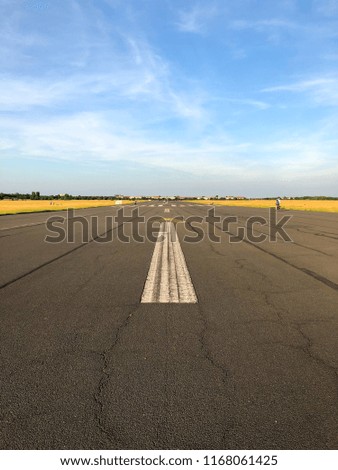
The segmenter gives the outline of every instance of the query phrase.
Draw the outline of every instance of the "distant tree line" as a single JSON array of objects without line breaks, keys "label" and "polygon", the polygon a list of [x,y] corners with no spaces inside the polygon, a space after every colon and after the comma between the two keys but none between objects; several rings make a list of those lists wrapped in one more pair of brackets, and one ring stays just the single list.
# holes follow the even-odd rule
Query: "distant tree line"
[{"label": "distant tree line", "polygon": [[[30,193],[0,193],[0,200],[6,199],[19,200],[89,200],[93,199],[98,200],[105,200],[128,199],[134,200],[139,199],[154,199],[154,196],[140,196],[136,197],[119,195],[108,196],[88,195],[72,195],[67,193],[54,195],[41,195],[39,191],[34,191]],[[280,199],[303,200],[338,200],[338,197],[322,196],[311,196],[289,197],[285,196]],[[272,200],[276,198],[276,196],[272,197],[258,198],[246,198],[233,196],[235,197],[231,197],[232,200],[253,199]],[[191,197],[176,196],[170,199],[180,200],[189,199],[194,200],[199,199],[195,196]],[[214,200],[225,200],[231,198],[216,195],[207,199]],[[163,196],[158,196],[157,199],[167,199]]]},{"label": "distant tree line", "polygon": [[21,200],[89,200],[93,199],[104,200],[111,200],[122,199],[122,196],[98,196],[94,195],[88,196],[77,195],[75,196],[70,194],[46,195],[41,195],[39,191],[34,191],[31,193],[6,193],[0,192],[0,200],[6,199]]}]

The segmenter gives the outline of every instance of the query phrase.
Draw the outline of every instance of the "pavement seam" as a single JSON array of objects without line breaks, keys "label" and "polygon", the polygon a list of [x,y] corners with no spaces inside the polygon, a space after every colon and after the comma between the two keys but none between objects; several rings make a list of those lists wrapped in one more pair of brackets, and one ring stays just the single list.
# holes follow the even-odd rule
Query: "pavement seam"
[{"label": "pavement seam", "polygon": [[[278,260],[299,271],[309,276],[325,285],[333,290],[338,291],[338,284],[326,278],[325,277],[306,268],[299,267],[291,263],[280,256],[270,252],[254,243],[253,243],[248,240],[237,237],[241,241],[252,247],[257,249],[273,257]],[[230,235],[236,238],[236,236],[236,235],[229,231],[225,231],[220,227],[214,224],[215,228],[217,228],[221,233]],[[191,229],[198,233],[191,224],[187,224],[191,227]],[[209,223],[211,222],[206,222]]]},{"label": "pavement seam", "polygon": [[[123,223],[110,229],[103,233],[98,235],[87,242],[81,244],[66,252],[59,256],[48,261],[17,277],[1,285],[0,288],[1,289],[5,288],[22,279],[47,266],[73,253],[78,250],[87,246],[93,242],[108,234],[109,233],[113,232],[125,224]],[[129,220],[131,221],[137,219],[137,216]]]},{"label": "pavement seam", "polygon": [[[304,245],[300,243],[296,242],[292,240],[291,243],[294,245],[310,250],[310,251],[317,252],[326,256],[331,257],[332,257],[332,255],[321,250]],[[256,228],[252,228],[252,232],[251,233],[254,231],[264,235],[269,235],[266,232],[259,230],[255,227]],[[241,216],[237,216],[238,219],[246,222],[248,219],[248,217]],[[289,225],[289,229],[292,229],[291,225],[290,227]],[[219,229],[217,226],[215,227]]]},{"label": "pavement seam", "polygon": [[[53,217],[58,217],[57,212],[58,212],[60,211],[47,210],[48,211],[28,212],[19,212],[15,214],[0,214],[0,217],[2,217],[14,215],[26,215],[46,214],[50,215],[53,214],[57,214]],[[0,232],[3,231],[13,230],[21,228],[28,228],[46,224],[46,221],[42,222],[41,222],[34,224],[25,224],[21,226],[17,226],[0,228]],[[69,208],[70,209],[59,210],[62,212],[67,213],[67,210],[83,211],[82,210],[84,209],[73,209]],[[92,213],[94,214],[84,214],[84,218],[85,217],[91,216],[96,214],[96,212]],[[98,206],[97,209],[103,208],[107,209],[107,206]],[[60,217],[61,221],[65,219],[62,215],[58,216]],[[70,220],[77,217],[78,215],[77,213],[77,215],[69,219]],[[111,207],[115,208],[115,205]],[[105,212],[104,210],[103,213]]]}]

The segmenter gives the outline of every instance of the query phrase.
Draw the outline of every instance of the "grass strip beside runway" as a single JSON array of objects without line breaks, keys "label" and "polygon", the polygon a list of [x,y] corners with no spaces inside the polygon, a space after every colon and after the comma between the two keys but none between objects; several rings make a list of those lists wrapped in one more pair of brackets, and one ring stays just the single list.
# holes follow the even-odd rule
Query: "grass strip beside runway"
[{"label": "grass strip beside runway", "polygon": [[[338,200],[281,200],[281,209],[288,210],[312,211],[321,212],[338,212]],[[256,200],[191,200],[190,203],[194,203],[206,205],[217,205],[233,207],[267,208],[275,207],[275,200],[254,199]]]},{"label": "grass strip beside runway", "polygon": [[[115,200],[0,200],[0,215],[24,213],[58,211],[70,209],[80,209],[98,207],[107,207],[115,205]],[[134,201],[123,200],[121,204],[132,204]]]}]

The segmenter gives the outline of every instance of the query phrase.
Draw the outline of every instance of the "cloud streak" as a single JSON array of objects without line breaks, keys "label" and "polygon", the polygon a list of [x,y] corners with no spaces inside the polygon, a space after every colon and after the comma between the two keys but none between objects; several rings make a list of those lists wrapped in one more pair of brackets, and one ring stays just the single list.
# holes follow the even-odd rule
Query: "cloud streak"
[{"label": "cloud streak", "polygon": [[223,178],[226,183],[236,181],[239,186],[246,184],[255,185],[263,180],[280,181],[290,184],[296,182],[305,183],[308,178],[327,178],[328,183],[338,176],[338,163],[335,157],[338,142],[331,142],[327,136],[311,135],[275,141],[271,139],[263,144],[255,142],[236,142],[225,136],[220,136],[207,140],[202,138],[194,142],[173,142],[151,138],[147,133],[120,123],[111,116],[100,115],[96,113],[81,113],[76,115],[42,121],[31,122],[27,120],[0,120],[0,126],[6,130],[7,138],[0,142],[0,147],[5,153],[43,160],[66,161],[77,163],[127,162],[155,169],[174,171],[189,178],[204,178],[216,182]]},{"label": "cloud streak", "polygon": [[306,79],[291,83],[269,87],[262,90],[263,93],[277,93],[284,92],[306,94],[310,95],[313,101],[318,105],[332,106],[336,107],[338,104],[338,77],[318,77],[316,78]]},{"label": "cloud streak", "polygon": [[181,10],[179,13],[179,18],[176,25],[181,32],[192,33],[196,33],[200,34],[206,32],[209,22],[216,16],[219,11],[215,4],[208,4],[207,6],[198,4],[189,10]]},{"label": "cloud streak", "polygon": [[204,114],[203,106],[207,95],[191,89],[185,91],[182,86],[178,89],[174,83],[169,65],[156,54],[151,49],[144,41],[137,41],[128,35],[125,39],[129,47],[129,52],[122,63],[118,60],[112,61],[113,65],[107,71],[100,73],[75,73],[61,79],[57,77],[25,78],[15,78],[7,75],[0,77],[0,110],[16,112],[36,107],[51,108],[56,105],[69,104],[73,102],[75,105],[84,100],[88,102],[93,101],[99,102],[104,95],[109,102],[129,102],[128,108],[134,113],[135,102],[140,106],[147,106],[148,112],[156,106],[165,109],[168,114],[183,119],[202,119]]}]

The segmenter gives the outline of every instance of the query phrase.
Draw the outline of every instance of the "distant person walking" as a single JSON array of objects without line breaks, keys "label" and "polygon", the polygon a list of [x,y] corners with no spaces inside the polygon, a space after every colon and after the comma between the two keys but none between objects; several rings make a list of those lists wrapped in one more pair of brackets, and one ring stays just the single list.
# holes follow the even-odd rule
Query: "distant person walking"
[{"label": "distant person walking", "polygon": [[280,210],[280,206],[281,208],[280,203],[280,198],[278,197],[275,202],[276,204],[276,210]]}]

